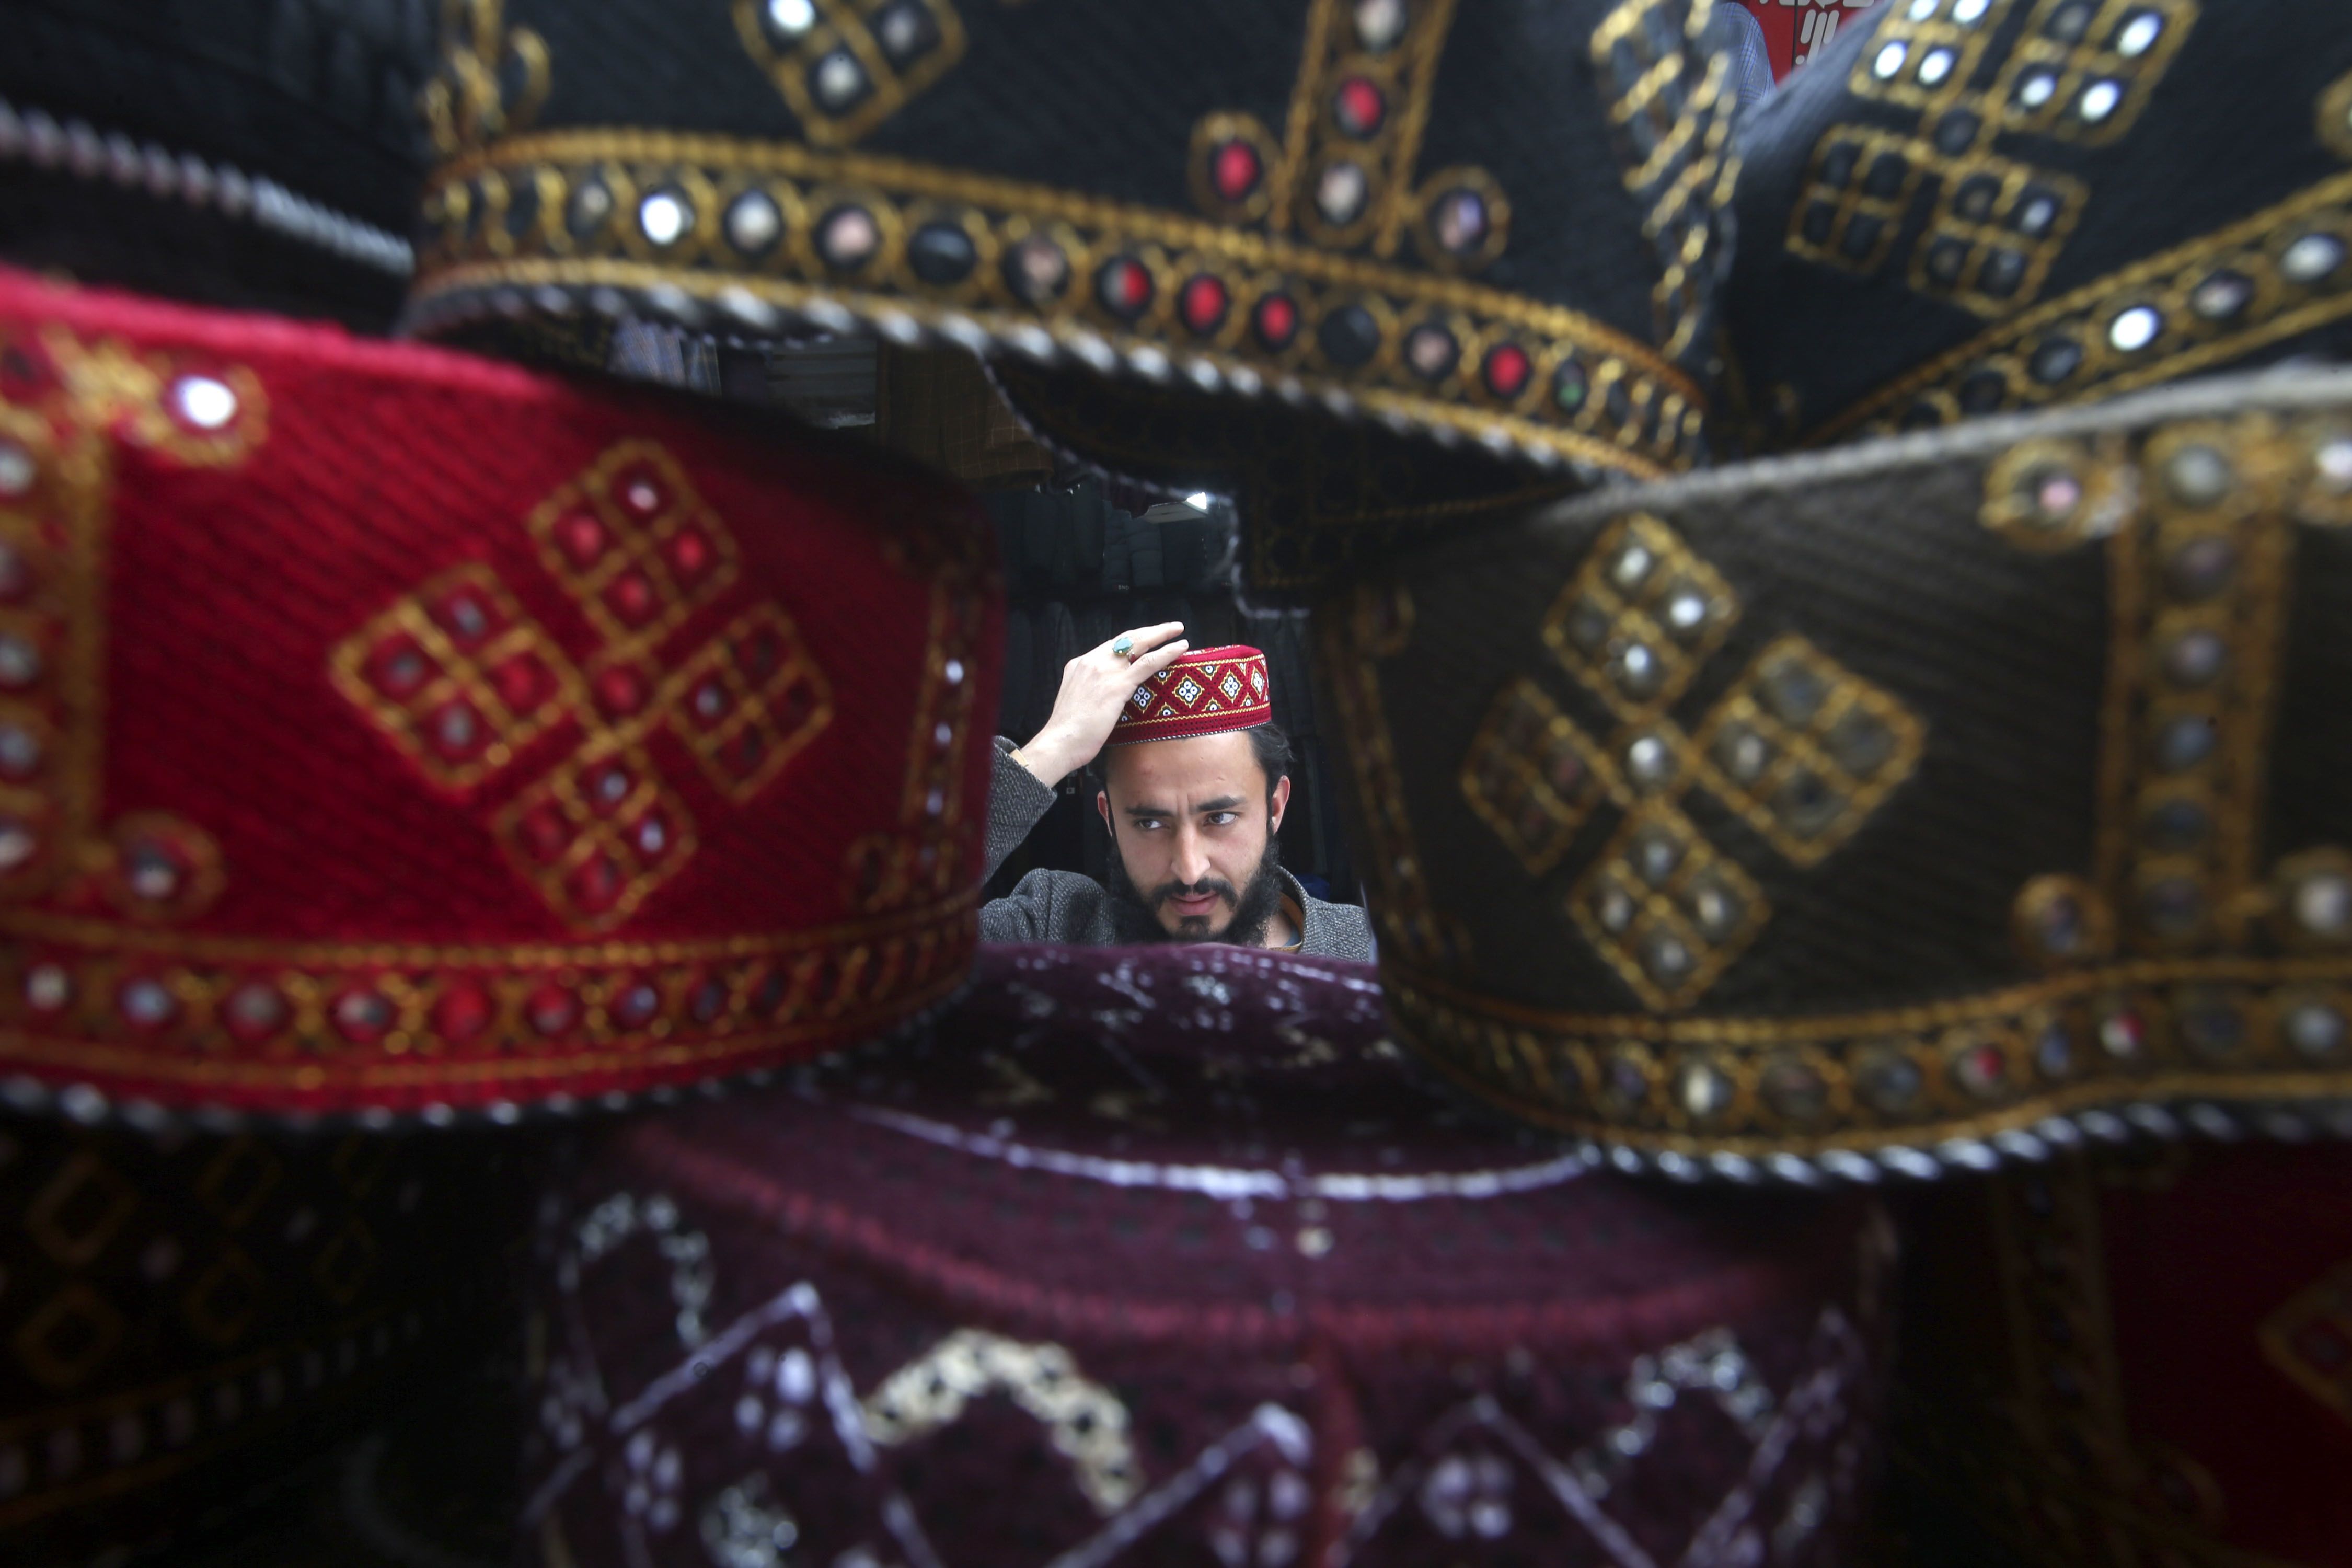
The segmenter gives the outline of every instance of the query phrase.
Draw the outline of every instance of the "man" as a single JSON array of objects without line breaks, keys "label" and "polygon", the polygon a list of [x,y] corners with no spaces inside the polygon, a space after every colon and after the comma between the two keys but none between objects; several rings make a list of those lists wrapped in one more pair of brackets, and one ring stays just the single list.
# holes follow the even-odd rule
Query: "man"
[{"label": "man", "polygon": [[1067,662],[1048,723],[1023,747],[999,736],[992,786],[988,848],[990,875],[1047,812],[1056,782],[1102,758],[1096,802],[1117,847],[1108,888],[1076,873],[1037,869],[980,913],[982,941],[1099,944],[1215,941],[1361,961],[1373,956],[1370,922],[1363,910],[1314,900],[1279,863],[1277,833],[1291,794],[1288,741],[1273,723],[1265,657],[1255,647],[1233,647],[1191,652],[1179,622],[1132,630]]}]

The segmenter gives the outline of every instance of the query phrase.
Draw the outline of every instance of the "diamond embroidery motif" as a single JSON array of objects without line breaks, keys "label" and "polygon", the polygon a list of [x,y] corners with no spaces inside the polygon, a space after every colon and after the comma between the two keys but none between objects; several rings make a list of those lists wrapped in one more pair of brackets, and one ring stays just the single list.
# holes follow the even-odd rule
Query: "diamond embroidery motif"
[{"label": "diamond embroidery motif", "polygon": [[1243,687],[1238,678],[1229,671],[1219,684],[1219,689],[1229,701],[1238,701],[1242,696]]},{"label": "diamond embroidery motif", "polygon": [[2194,0],[2136,0],[2127,7],[2083,0],[2043,0],[1994,59],[1991,82],[1981,83],[2007,9],[1968,0],[1915,0],[1892,9],[1857,60],[1848,82],[1857,99],[1902,112],[1910,122],[1898,130],[1853,121],[1828,125],[1814,146],[1785,240],[1791,252],[1847,271],[1880,273],[1906,245],[1908,287],[1987,316],[2007,315],[2033,301],[2061,254],[2089,196],[2081,181],[1993,150],[1997,136],[2101,145],[2122,134],[2138,116],[2198,16]]},{"label": "diamond embroidery motif", "polygon": [[1174,688],[1174,692],[1182,704],[1189,707],[1197,702],[1202,694],[1203,689],[1193,679],[1188,676]]},{"label": "diamond embroidery motif", "polygon": [[1850,838],[1918,765],[1924,726],[1895,700],[1794,635],[1768,644],[1687,734],[1669,716],[1737,621],[1740,608],[1727,584],[1661,521],[1637,513],[1604,533],[1545,617],[1543,637],[1577,687],[1621,721],[1604,741],[1594,738],[1532,679],[1516,678],[1496,697],[1467,751],[1458,778],[1466,801],[1534,878],[1555,869],[1605,806],[1622,814],[1569,890],[1566,912],[1587,941],[1649,1008],[1669,1011],[1702,994],[1762,931],[1771,913],[1763,890],[1732,856],[1709,841],[1681,804],[1694,790],[1707,793],[1796,867],[1812,867]]},{"label": "diamond embroidery motif", "polygon": [[737,587],[737,546],[725,523],[701,500],[684,468],[655,443],[627,440],[614,447],[535,510],[526,523],[546,573],[599,637],[595,648],[579,658],[526,611],[491,566],[469,563],[432,578],[355,630],[330,656],[331,675],[338,687],[436,787],[465,791],[509,772],[540,742],[569,725],[578,739],[499,811],[491,828],[512,866],[567,922],[593,931],[619,922],[692,860],[699,833],[686,802],[659,773],[645,743],[659,730],[675,735],[722,797],[741,805],[763,790],[832,720],[831,689],[790,618],[769,602],[746,608],[698,643],[680,635]]}]

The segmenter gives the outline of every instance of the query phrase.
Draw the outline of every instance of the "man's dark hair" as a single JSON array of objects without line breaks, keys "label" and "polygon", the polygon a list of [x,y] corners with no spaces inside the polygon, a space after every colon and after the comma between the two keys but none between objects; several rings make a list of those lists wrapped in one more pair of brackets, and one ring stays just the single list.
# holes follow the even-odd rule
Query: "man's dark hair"
[{"label": "man's dark hair", "polygon": [[1280,780],[1289,774],[1293,753],[1287,736],[1279,727],[1270,721],[1248,730],[1254,755],[1265,774],[1269,797]]},{"label": "man's dark hair", "polygon": [[[1269,722],[1246,730],[1255,758],[1265,773],[1269,800],[1278,782],[1290,774],[1294,753],[1286,734],[1276,724]],[[1084,770],[1087,801],[1107,788],[1107,770],[1100,755]]]}]

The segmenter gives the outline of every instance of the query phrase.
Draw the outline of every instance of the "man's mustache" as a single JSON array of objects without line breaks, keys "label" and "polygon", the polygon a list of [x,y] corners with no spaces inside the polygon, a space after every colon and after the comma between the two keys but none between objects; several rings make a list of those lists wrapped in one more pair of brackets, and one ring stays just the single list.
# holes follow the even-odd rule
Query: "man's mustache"
[{"label": "man's mustache", "polygon": [[1153,892],[1151,902],[1155,910],[1175,899],[1213,894],[1228,904],[1238,904],[1238,895],[1232,884],[1223,879],[1212,878],[1194,884],[1179,881],[1164,884]]}]

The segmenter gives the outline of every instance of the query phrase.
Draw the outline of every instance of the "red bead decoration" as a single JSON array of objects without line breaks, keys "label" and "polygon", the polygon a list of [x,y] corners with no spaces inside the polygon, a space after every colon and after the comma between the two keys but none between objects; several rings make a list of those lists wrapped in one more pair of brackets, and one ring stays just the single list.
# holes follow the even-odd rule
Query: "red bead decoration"
[{"label": "red bead decoration", "polygon": [[458,1043],[467,1042],[479,1036],[494,1019],[495,1007],[487,991],[479,984],[465,982],[449,986],[433,1008],[431,1017],[436,1031],[446,1039]]},{"label": "red bead decoration", "polygon": [[545,701],[554,689],[554,678],[544,663],[533,656],[526,654],[506,661],[490,673],[494,689],[510,711],[519,714],[530,712]]},{"label": "red bead decoration", "polygon": [[623,622],[632,626],[641,626],[652,618],[657,607],[657,596],[652,584],[642,573],[631,571],[614,580],[604,595],[604,602]]},{"label": "red bead decoration", "polygon": [[1188,280],[1180,292],[1179,310],[1185,325],[1194,332],[1205,335],[1213,331],[1223,322],[1230,307],[1230,292],[1221,279],[1202,273]]},{"label": "red bead decoration", "polygon": [[575,568],[584,570],[592,565],[604,550],[608,537],[604,523],[586,512],[573,512],[561,519],[554,531],[559,547]]},{"label": "red bead decoration", "polygon": [[592,689],[599,708],[610,717],[620,718],[632,715],[642,710],[651,696],[651,686],[643,673],[632,667],[617,666],[597,672],[593,680]]},{"label": "red bead decoration", "polygon": [[1220,200],[1229,204],[1240,203],[1255,190],[1263,176],[1263,163],[1255,148],[1244,141],[1232,140],[1218,144],[1213,152],[1210,167],[1212,184]]},{"label": "red bead decoration", "polygon": [[1287,346],[1297,335],[1300,319],[1299,310],[1295,300],[1284,294],[1273,294],[1261,300],[1253,313],[1253,331],[1265,348],[1277,351]]},{"label": "red bead decoration", "polygon": [[1150,275],[1142,265],[1130,258],[1118,257],[1106,263],[1097,277],[1097,298],[1107,310],[1124,318],[1131,318],[1139,314],[1150,301],[1153,291]]},{"label": "red bead decoration", "polygon": [[551,1036],[561,1033],[576,1022],[580,1010],[578,1002],[572,993],[558,984],[549,984],[534,990],[525,1004],[525,1014],[532,1027],[541,1035]]},{"label": "red bead decoration", "polygon": [[698,529],[688,528],[682,530],[670,540],[666,552],[671,569],[682,586],[691,586],[700,581],[711,569],[717,560],[717,551],[709,538]]},{"label": "red bead decoration", "polygon": [[1334,99],[1334,113],[1340,129],[1351,137],[1367,138],[1378,132],[1385,118],[1386,103],[1381,89],[1368,79],[1360,76],[1348,78],[1339,87]]},{"label": "red bead decoration", "polygon": [[1527,352],[1516,344],[1505,342],[1489,351],[1484,362],[1481,374],[1488,390],[1498,397],[1516,398],[1526,387],[1531,375],[1532,363]]}]

